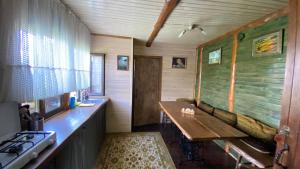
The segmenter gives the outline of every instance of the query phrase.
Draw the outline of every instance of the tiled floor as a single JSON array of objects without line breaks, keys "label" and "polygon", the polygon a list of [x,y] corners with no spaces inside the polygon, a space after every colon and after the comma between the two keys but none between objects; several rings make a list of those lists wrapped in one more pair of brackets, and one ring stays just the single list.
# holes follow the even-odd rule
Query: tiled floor
[{"label": "tiled floor", "polygon": [[198,162],[186,161],[186,157],[183,153],[183,152],[179,143],[180,137],[179,135],[174,134],[176,130],[177,129],[173,127],[175,126],[168,125],[164,127],[161,125],[150,125],[146,126],[133,128],[135,129],[132,131],[156,131],[160,132],[169,150],[173,160],[177,168],[178,169],[233,169],[235,165],[235,161],[232,157],[227,154],[219,147],[213,142],[211,141],[204,142],[204,148],[199,150],[200,156],[204,159],[203,162]]}]

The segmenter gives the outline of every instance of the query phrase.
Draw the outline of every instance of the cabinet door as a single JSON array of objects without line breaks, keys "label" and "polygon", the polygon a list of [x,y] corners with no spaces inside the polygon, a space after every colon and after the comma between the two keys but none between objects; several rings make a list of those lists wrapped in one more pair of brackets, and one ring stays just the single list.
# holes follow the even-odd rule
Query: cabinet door
[{"label": "cabinet door", "polygon": [[84,151],[85,157],[84,157],[86,165],[86,169],[91,169],[93,166],[96,160],[98,154],[98,150],[97,148],[98,144],[97,137],[98,134],[96,128],[97,130],[97,120],[96,115],[89,120],[88,121],[86,125],[86,132],[83,134],[85,134],[84,143],[86,146],[85,153]]},{"label": "cabinet door", "polygon": [[65,146],[61,151],[56,157],[56,169],[86,169],[84,166],[82,155],[84,153],[82,153],[86,145],[82,144],[82,133],[85,132],[81,129],[80,128],[79,132],[75,133],[75,136],[73,136],[74,138],[68,143]]},{"label": "cabinet door", "polygon": [[96,114],[87,121],[75,134],[59,153],[55,158],[53,163],[47,168],[63,169],[91,169],[93,168],[100,150],[100,148],[105,136],[106,121],[105,112],[105,107],[98,110]]}]

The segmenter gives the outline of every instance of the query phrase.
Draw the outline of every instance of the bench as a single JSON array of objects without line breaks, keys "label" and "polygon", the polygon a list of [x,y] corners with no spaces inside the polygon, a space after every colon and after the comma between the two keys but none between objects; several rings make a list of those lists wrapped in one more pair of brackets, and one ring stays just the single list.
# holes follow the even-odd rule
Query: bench
[{"label": "bench", "polygon": [[[260,140],[258,141],[264,144],[267,150],[263,150],[259,149],[252,145],[247,142],[247,139],[233,139],[225,140],[225,150],[228,154],[232,150],[237,153],[236,169],[248,168],[251,169],[256,167],[261,168],[268,168],[273,166],[273,152],[274,154],[276,144],[274,143],[273,138],[278,131],[274,128],[270,127],[254,119],[247,116],[242,115],[229,112],[221,109],[215,108],[208,104],[203,102],[198,105],[198,108],[212,115],[228,124],[229,124],[246,133],[250,136],[248,140]],[[251,164],[249,165],[242,162],[246,160]],[[274,151],[272,146],[268,147],[267,145],[271,145],[274,144]]]},{"label": "bench", "polygon": [[[241,164],[240,166],[239,164],[239,169],[260,169],[256,167],[251,165],[252,164]],[[267,169],[271,169],[274,167],[267,167],[269,168],[265,168]]]},{"label": "bench", "polygon": [[272,167],[273,163],[273,156],[272,156],[269,154],[262,153],[256,150],[252,147],[247,144],[241,140],[239,139],[230,139],[232,140],[227,140],[225,144],[225,151],[230,154],[230,150],[233,150],[238,154],[236,166],[236,169],[239,169],[242,163],[242,159],[244,159],[251,163],[251,164],[260,168],[265,168]]}]

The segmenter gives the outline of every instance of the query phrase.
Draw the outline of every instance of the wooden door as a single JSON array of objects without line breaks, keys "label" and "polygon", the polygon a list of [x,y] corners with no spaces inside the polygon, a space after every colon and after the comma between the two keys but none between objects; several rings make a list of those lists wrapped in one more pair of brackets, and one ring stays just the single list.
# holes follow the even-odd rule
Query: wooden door
[{"label": "wooden door", "polygon": [[159,103],[161,95],[161,78],[162,62],[161,57],[139,56],[134,56],[134,79],[133,108],[134,106],[133,115],[133,126],[138,126],[156,123],[160,123],[160,114]]},{"label": "wooden door", "polygon": [[[288,48],[286,62],[286,70],[284,88],[282,102],[281,125],[281,129],[287,126],[289,129],[289,134],[284,141],[278,141],[277,148],[277,152],[283,149],[285,142],[289,147],[289,152],[283,155],[280,162],[288,166],[289,169],[298,169],[300,165],[300,102],[300,0],[289,0],[289,14],[288,37]],[[273,168],[282,168],[277,165]]]}]

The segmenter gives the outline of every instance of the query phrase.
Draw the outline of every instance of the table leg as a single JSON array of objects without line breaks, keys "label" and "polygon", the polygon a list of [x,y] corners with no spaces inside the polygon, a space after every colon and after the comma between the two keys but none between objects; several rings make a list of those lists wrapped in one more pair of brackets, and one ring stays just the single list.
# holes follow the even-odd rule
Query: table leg
[{"label": "table leg", "polygon": [[236,161],[236,164],[235,169],[239,169],[240,167],[239,166],[241,162],[242,158],[241,154],[240,156],[239,154]]},{"label": "table leg", "polygon": [[[192,141],[188,140],[183,134],[181,134],[181,138],[180,143],[183,153],[185,156],[186,160],[182,160],[180,163],[181,166],[184,162],[190,161],[195,162],[200,162],[202,164],[204,163],[203,154],[204,142]],[[201,150],[201,154],[199,156],[199,154]]]}]

